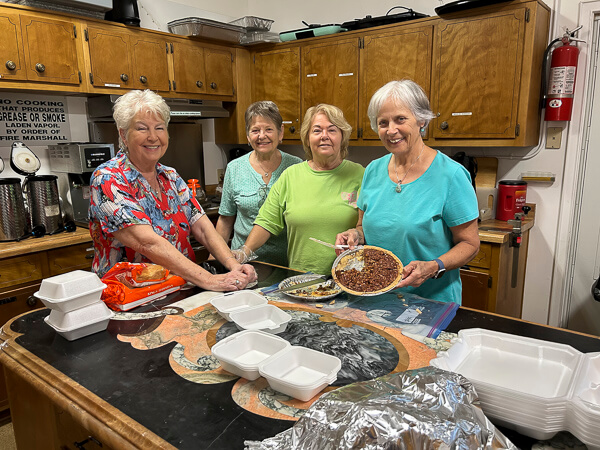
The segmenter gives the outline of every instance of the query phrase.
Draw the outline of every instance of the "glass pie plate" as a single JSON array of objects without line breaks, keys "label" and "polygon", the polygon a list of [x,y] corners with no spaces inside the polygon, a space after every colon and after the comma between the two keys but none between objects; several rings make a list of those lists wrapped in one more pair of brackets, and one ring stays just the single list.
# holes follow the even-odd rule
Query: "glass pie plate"
[{"label": "glass pie plate", "polygon": [[[322,280],[324,282],[301,288],[297,291],[288,291],[283,293],[286,295],[299,300],[308,301],[319,301],[333,298],[340,294],[343,290],[331,279],[329,280]],[[290,277],[282,281],[278,286],[279,289],[284,289],[293,285],[307,282],[323,277],[316,274],[303,274],[291,277]]]}]

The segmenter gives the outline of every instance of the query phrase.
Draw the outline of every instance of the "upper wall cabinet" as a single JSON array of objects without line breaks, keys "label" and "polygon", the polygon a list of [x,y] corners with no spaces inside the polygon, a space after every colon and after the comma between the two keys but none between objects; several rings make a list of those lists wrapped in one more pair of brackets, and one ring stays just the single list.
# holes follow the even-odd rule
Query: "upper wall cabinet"
[{"label": "upper wall cabinet", "polygon": [[170,89],[170,83],[168,65],[169,48],[166,40],[148,33],[142,32],[138,32],[131,35],[130,38],[132,53],[133,71],[133,87],[136,89],[148,89],[168,92]]},{"label": "upper wall cabinet", "polygon": [[255,78],[253,99],[257,101],[264,100],[270,100],[276,103],[283,119],[284,127],[284,139],[299,139],[301,115],[300,96],[300,47],[291,47],[271,51],[259,52],[254,55],[254,70]]},{"label": "upper wall cabinet", "polygon": [[21,80],[26,80],[24,53],[23,52],[20,27],[20,20],[18,15],[2,11],[0,13],[0,53],[2,59],[0,62],[0,77],[4,79]]},{"label": "upper wall cabinet", "polygon": [[517,118],[521,70],[523,63],[523,40],[525,25],[525,9],[473,18],[449,21],[439,26],[436,41],[436,92],[433,104],[438,118],[433,133],[435,138],[516,138]]},{"label": "upper wall cabinet", "polygon": [[360,116],[361,135],[363,139],[378,139],[377,133],[372,130],[367,113],[368,106],[371,98],[378,89],[390,81],[406,79],[411,79],[420,85],[429,97],[430,93],[431,67],[433,33],[433,26],[407,26],[386,32],[371,32],[364,35],[361,63]]},{"label": "upper wall cabinet", "polygon": [[465,141],[474,146],[533,146],[538,144],[540,115],[539,104],[543,53],[547,42],[549,19],[549,13],[546,7],[539,2],[514,2],[495,11],[438,21],[434,45],[434,67],[431,102],[433,111],[437,115],[430,127],[435,142],[441,146],[463,146]]},{"label": "upper wall cabinet", "polygon": [[174,71],[173,84],[173,88],[176,92],[181,93],[201,94],[206,93],[207,89],[206,74],[205,69],[204,48],[194,43],[179,41],[170,43],[173,57],[173,65]]},{"label": "upper wall cabinet", "polygon": [[321,43],[316,43],[302,48],[302,111],[304,112],[310,107],[322,103],[332,104],[340,108],[343,112],[345,118],[352,127],[351,139],[357,139],[358,119],[358,105],[359,71],[359,46],[360,42],[357,36],[349,39],[332,40]]},{"label": "upper wall cabinet", "polygon": [[89,81],[95,91],[97,89],[101,90],[115,88],[132,89],[133,83],[133,72],[132,68],[130,43],[128,34],[111,28],[89,25],[85,31],[86,39],[88,43],[90,68],[89,77]]},{"label": "upper wall cabinet", "polygon": [[206,78],[208,84],[206,90],[208,94],[221,95],[234,95],[233,76],[233,66],[234,60],[232,51],[230,49],[206,47],[204,51]]}]

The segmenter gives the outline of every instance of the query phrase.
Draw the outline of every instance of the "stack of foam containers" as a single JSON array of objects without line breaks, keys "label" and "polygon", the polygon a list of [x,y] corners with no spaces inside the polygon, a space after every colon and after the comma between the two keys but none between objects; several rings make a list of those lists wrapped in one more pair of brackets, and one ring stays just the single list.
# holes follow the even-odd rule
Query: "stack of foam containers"
[{"label": "stack of foam containers", "polygon": [[71,341],[105,330],[113,313],[101,299],[101,295],[106,286],[97,275],[91,272],[80,270],[70,272],[44,279],[41,284],[39,290],[34,295],[42,301],[44,305],[51,309],[50,315],[45,318],[45,322],[66,339]]},{"label": "stack of foam containers", "polygon": [[244,330],[221,340],[212,347],[212,353],[220,362],[223,368],[229,372],[252,381],[262,376],[267,380],[271,388],[302,401],[308,401],[330,384],[336,381],[338,372],[341,368],[341,360],[335,356],[300,346],[291,346],[289,342],[273,334],[254,330]]},{"label": "stack of foam containers", "polygon": [[482,329],[459,330],[457,340],[448,351],[438,353],[438,357],[431,361],[431,365],[461,374],[472,382],[479,396],[482,409],[494,424],[515,430],[522,434],[541,440],[551,439],[558,431],[569,431],[591,449],[600,449],[600,353],[584,354],[567,345],[550,342]]},{"label": "stack of foam containers", "polygon": [[251,290],[241,290],[220,295],[212,298],[210,302],[224,319],[235,323],[239,330],[260,330],[275,334],[283,332],[292,318],[289,314],[277,307],[269,304],[265,297]]}]

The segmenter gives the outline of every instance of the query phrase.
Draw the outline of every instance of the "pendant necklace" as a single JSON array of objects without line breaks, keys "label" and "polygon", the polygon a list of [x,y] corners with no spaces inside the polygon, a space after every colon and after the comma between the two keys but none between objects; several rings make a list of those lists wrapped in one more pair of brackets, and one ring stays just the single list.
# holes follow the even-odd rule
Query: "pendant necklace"
[{"label": "pendant necklace", "polygon": [[394,166],[395,172],[397,180],[397,184],[395,190],[399,194],[402,190],[402,186],[401,186],[404,179],[406,179],[406,178],[410,171],[416,163],[420,158],[424,150],[424,148],[425,144],[423,142],[422,148],[418,156],[414,162],[411,165],[402,178],[398,177],[397,166],[395,163]]},{"label": "pendant necklace", "polygon": [[266,178],[268,178],[270,176],[269,172],[265,170],[260,161],[258,157],[255,154],[255,158],[259,166],[264,172],[263,176]]}]

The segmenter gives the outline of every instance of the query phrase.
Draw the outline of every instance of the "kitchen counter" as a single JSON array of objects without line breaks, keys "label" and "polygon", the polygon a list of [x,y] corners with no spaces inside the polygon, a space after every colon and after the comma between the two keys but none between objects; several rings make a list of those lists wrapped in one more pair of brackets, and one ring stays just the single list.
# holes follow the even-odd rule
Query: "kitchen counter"
[{"label": "kitchen counter", "polygon": [[[479,222],[479,237],[481,242],[486,242],[500,244],[508,242],[510,234],[514,228],[506,221],[502,221],[494,219],[490,219]],[[534,226],[535,220],[535,204],[527,204],[532,208],[528,215],[524,217],[521,227],[521,232],[524,233],[530,230]]]},{"label": "kitchen counter", "polygon": [[53,235],[48,235],[38,238],[28,238],[18,242],[0,242],[0,260],[16,256],[22,256],[28,254],[89,242],[91,246],[92,240],[88,228],[77,227],[74,232],[64,232]]},{"label": "kitchen counter", "polygon": [[[214,294],[195,288],[170,295],[164,299],[115,316],[105,331],[71,342],[59,337],[44,321],[50,310],[40,309],[14,319],[2,327],[0,360],[6,371],[15,434],[18,448],[59,447],[92,438],[102,442],[104,448],[180,448],[241,449],[245,440],[262,440],[290,427],[297,418],[296,410],[306,409],[310,404],[272,394],[260,380],[250,382],[225,373],[210,355],[210,346],[236,329],[219,317],[208,301]],[[403,335],[398,326],[380,320],[397,316],[398,299],[392,293],[363,299],[343,293],[332,303],[326,300],[320,308],[313,302],[271,301],[294,315],[292,331],[306,336],[303,345],[321,344],[343,356],[344,379],[371,377],[426,366],[436,351]],[[600,339],[594,337],[461,307],[447,329],[454,332],[467,328],[477,327],[568,344],[584,352],[600,351]],[[298,272],[255,262],[259,278],[259,287],[266,287]],[[377,361],[383,357],[374,374],[367,373],[375,366],[367,360],[371,353],[359,351],[361,344],[368,345],[369,338],[389,348],[380,354],[370,346]],[[519,448],[530,448],[535,440],[508,431],[507,435]],[[312,342],[302,323],[307,320],[319,328],[319,339]],[[328,340],[339,339],[331,346]]]}]

